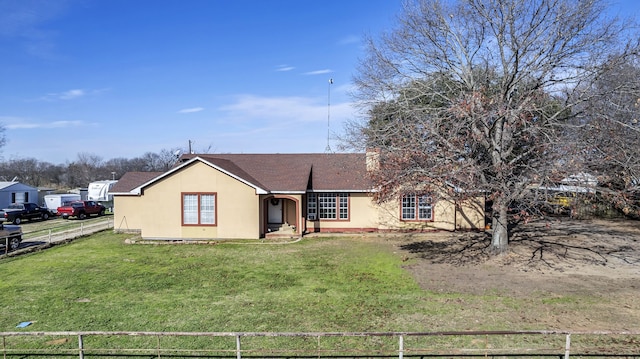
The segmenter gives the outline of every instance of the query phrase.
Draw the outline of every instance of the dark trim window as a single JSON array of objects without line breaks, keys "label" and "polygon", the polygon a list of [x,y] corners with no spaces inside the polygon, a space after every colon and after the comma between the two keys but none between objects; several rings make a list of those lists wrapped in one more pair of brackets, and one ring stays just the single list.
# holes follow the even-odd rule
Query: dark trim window
[{"label": "dark trim window", "polygon": [[216,193],[182,193],[182,225],[203,225],[212,226],[216,225],[216,210],[217,206],[216,203],[217,197]]},{"label": "dark trim window", "polygon": [[25,203],[29,202],[29,192],[21,192],[15,193],[17,192],[12,192],[11,195],[11,203]]},{"label": "dark trim window", "polygon": [[401,219],[408,221],[429,221],[433,220],[432,198],[426,194],[406,194],[402,196],[401,213]]},{"label": "dark trim window", "polygon": [[307,196],[307,215],[309,219],[344,220],[349,220],[349,193],[309,193]]}]

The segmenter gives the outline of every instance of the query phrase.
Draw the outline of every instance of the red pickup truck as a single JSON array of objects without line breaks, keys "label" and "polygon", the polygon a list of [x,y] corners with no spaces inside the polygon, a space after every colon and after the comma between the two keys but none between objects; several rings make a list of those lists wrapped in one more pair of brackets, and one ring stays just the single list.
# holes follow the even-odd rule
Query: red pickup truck
[{"label": "red pickup truck", "polygon": [[93,215],[101,216],[105,214],[105,207],[102,205],[94,201],[76,201],[72,202],[68,205],[57,208],[57,213],[65,219],[69,219],[69,217],[75,217],[79,219],[84,219],[88,216]]}]

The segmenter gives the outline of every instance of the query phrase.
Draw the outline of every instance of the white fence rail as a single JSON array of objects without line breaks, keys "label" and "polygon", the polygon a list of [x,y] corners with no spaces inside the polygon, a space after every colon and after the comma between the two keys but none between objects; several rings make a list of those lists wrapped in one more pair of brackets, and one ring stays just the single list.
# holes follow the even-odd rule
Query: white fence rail
[{"label": "white fence rail", "polygon": [[28,238],[29,241],[34,241],[45,242],[50,244],[56,242],[64,241],[80,237],[101,231],[113,228],[113,219],[106,219],[101,221],[87,222],[82,222],[75,226],[74,227],[62,230],[50,229],[43,234],[39,234]]},{"label": "white fence rail", "polygon": [[454,358],[463,357],[508,358],[536,357],[565,359],[595,357],[640,358],[640,332],[523,331],[410,332],[317,332],[295,333],[255,332],[109,332],[88,331],[84,332],[1,332],[3,358],[16,357],[25,358],[54,356],[58,358],[120,357],[155,358],[382,358],[431,358],[435,357]]},{"label": "white fence rail", "polygon": [[[51,228],[40,230],[33,232],[23,232],[23,243],[18,251],[32,249],[44,245],[50,245],[59,242],[67,241],[101,231],[113,228],[113,218],[103,218],[105,219],[82,221],[72,221],[80,223],[71,224],[67,221],[63,221],[64,225],[55,226]],[[9,253],[9,244],[10,237],[2,237],[0,240],[0,255]]]}]

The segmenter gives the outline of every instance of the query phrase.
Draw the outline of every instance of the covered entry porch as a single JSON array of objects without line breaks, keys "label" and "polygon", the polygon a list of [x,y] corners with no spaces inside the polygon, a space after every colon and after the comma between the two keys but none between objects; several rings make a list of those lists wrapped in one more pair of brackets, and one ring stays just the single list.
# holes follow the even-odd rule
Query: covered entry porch
[{"label": "covered entry porch", "polygon": [[302,231],[301,225],[302,221],[300,204],[301,202],[301,196],[281,195],[271,195],[263,199],[264,217],[264,225],[263,232],[265,238],[286,237],[297,237],[301,235]]}]

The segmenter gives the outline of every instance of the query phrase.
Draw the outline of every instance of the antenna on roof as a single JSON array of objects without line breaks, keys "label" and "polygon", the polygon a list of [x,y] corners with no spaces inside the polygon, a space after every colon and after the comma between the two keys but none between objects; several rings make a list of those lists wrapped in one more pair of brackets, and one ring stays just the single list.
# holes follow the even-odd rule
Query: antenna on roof
[{"label": "antenna on roof", "polygon": [[327,145],[325,151],[325,152],[329,153],[331,152],[330,141],[330,101],[331,85],[333,84],[333,80],[334,79],[330,78],[328,84],[328,107],[327,128]]}]

